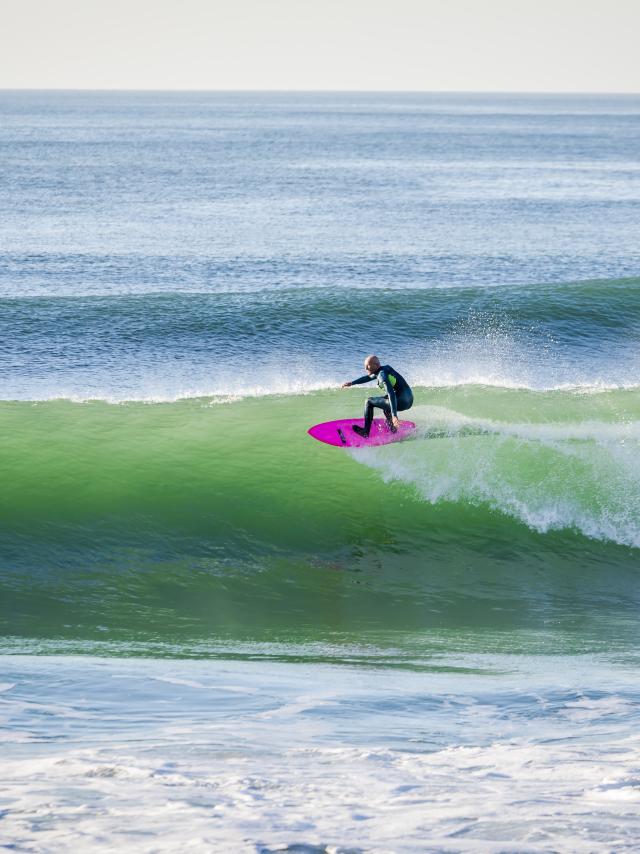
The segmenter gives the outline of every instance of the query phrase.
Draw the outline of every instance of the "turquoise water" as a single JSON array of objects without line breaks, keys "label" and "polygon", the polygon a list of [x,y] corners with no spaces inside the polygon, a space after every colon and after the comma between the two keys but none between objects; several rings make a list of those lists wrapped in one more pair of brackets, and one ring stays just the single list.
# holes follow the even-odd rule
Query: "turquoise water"
[{"label": "turquoise water", "polygon": [[[10,772],[8,843],[33,850],[124,845],[133,850],[181,850],[189,839],[196,850],[387,851],[444,850],[631,850],[637,834],[637,684],[640,529],[640,254],[640,98],[633,96],[533,96],[0,92],[0,631],[2,655],[0,730]],[[401,371],[414,388],[416,437],[392,446],[346,453],[313,441],[305,431],[315,422],[360,415],[368,389],[340,389],[372,351]],[[127,826],[133,809],[147,813],[139,838]],[[39,779],[54,781],[55,797],[39,788]]]}]

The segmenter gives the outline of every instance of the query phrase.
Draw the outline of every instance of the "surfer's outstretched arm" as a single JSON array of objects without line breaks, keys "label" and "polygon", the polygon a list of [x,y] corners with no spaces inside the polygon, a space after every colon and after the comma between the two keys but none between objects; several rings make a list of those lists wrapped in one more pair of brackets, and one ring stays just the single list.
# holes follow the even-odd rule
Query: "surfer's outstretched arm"
[{"label": "surfer's outstretched arm", "polygon": [[365,383],[370,382],[375,379],[375,376],[366,374],[352,381],[343,383],[341,387],[343,388]]}]

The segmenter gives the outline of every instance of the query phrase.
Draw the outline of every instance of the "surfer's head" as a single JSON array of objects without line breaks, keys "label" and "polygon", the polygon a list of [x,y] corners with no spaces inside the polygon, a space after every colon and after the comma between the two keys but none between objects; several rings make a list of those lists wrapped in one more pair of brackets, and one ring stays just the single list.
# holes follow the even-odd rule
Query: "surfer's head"
[{"label": "surfer's head", "polygon": [[377,373],[380,369],[381,365],[379,358],[375,355],[370,355],[365,358],[364,365],[365,371],[369,374],[373,374]]}]

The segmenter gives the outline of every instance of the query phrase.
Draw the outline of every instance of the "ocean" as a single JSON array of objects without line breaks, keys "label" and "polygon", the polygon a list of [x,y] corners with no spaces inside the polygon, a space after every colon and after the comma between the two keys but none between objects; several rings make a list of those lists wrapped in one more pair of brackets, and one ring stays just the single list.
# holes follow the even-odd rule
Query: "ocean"
[{"label": "ocean", "polygon": [[[318,93],[2,92],[0,103],[0,844],[17,851],[215,851],[308,853],[633,851],[640,836],[640,348],[640,96]],[[358,375],[369,352],[396,367],[413,386],[415,437],[386,447],[345,451],[316,443],[305,431],[319,421],[359,416],[371,387],[339,388]]]}]

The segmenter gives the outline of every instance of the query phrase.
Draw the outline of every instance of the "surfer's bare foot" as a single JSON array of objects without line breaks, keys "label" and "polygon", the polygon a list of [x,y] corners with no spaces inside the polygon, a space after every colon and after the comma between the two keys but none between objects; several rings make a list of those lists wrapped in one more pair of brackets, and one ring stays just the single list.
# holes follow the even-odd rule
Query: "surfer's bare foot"
[{"label": "surfer's bare foot", "polygon": [[364,428],[358,425],[352,425],[352,428],[354,432],[358,435],[363,438],[368,438],[368,432],[366,432]]}]

